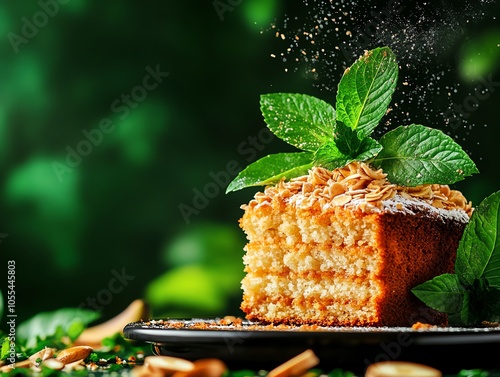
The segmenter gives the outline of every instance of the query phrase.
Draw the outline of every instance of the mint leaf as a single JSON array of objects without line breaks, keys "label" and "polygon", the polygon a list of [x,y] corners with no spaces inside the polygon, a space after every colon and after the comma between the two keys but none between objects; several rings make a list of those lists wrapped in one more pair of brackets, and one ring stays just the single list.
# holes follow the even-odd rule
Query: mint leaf
[{"label": "mint leaf", "polygon": [[457,313],[453,313],[449,318],[450,324],[458,326],[463,325],[469,325],[475,323],[479,323],[481,320],[477,314],[474,309],[474,305],[471,305],[471,295],[469,291],[465,291],[463,303],[461,310]]},{"label": "mint leaf", "polygon": [[332,170],[336,168],[342,167],[346,165],[353,160],[351,156],[345,154],[340,151],[335,142],[332,141],[323,145],[315,152],[314,157],[314,165],[319,166]]},{"label": "mint leaf", "polygon": [[313,154],[308,152],[298,152],[294,153],[285,153],[269,155],[260,159],[248,166],[242,171],[238,175],[229,185],[226,190],[226,193],[239,190],[247,187],[256,186],[268,185],[279,182],[282,178],[290,179],[294,177],[306,174],[313,165]]},{"label": "mint leaf", "polygon": [[437,310],[449,314],[459,313],[463,304],[465,291],[458,278],[455,274],[443,274],[413,288],[412,291],[420,300],[430,307]]},{"label": "mint leaf", "polygon": [[325,143],[333,139],[333,128],[335,124],[335,110],[331,105],[317,98],[301,94],[275,93],[273,94],[262,95],[260,100],[261,110],[268,128],[277,136],[286,142],[302,150],[313,152]]},{"label": "mint leaf", "polygon": [[483,321],[498,322],[500,321],[500,290],[490,286],[486,279],[476,279],[465,295],[462,309],[460,313],[460,321],[456,324],[465,325],[477,325]]},{"label": "mint leaf", "polygon": [[350,163],[356,161],[365,161],[371,159],[379,153],[382,147],[378,142],[368,137],[362,141],[357,149],[359,154],[347,155],[340,151],[335,142],[327,143],[318,149],[314,155],[314,165],[323,167],[331,170],[345,166]]},{"label": "mint leaf", "polygon": [[496,288],[490,286],[483,294],[482,300],[478,303],[477,307],[481,309],[481,314],[480,320],[483,321],[496,322],[500,322],[500,290]]},{"label": "mint leaf", "polygon": [[408,186],[414,186],[433,183],[452,184],[463,179],[467,176],[478,172],[474,163],[456,142],[441,131],[419,125],[412,125],[398,127],[382,136],[379,142],[384,148],[372,162],[375,167],[382,168],[392,183]]},{"label": "mint leaf", "polygon": [[377,155],[382,149],[382,145],[375,140],[367,136],[362,142],[359,149],[357,154],[354,159],[356,161],[365,161],[369,160]]},{"label": "mint leaf", "polygon": [[461,281],[465,284],[472,285],[476,279],[486,278],[491,287],[500,288],[500,192],[496,192],[482,201],[480,205],[476,208],[464,232],[457,251],[457,257],[455,265],[455,270]]},{"label": "mint leaf", "polygon": [[335,128],[334,141],[336,145],[341,152],[346,155],[353,156],[357,155],[362,142],[358,137],[357,132],[344,124],[343,122],[338,121]]},{"label": "mint leaf", "polygon": [[386,112],[397,83],[398,73],[398,64],[394,54],[387,46],[369,51],[359,58],[351,67],[347,69],[340,81],[336,98],[337,120],[342,122],[353,130],[356,130],[360,140],[370,135]]}]

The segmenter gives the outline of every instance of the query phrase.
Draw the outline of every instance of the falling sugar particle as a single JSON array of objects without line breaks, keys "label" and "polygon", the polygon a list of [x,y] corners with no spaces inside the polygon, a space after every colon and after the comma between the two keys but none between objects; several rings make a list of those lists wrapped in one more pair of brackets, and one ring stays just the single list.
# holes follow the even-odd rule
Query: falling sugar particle
[{"label": "falling sugar particle", "polygon": [[[313,86],[327,93],[327,99],[334,97],[337,83],[346,68],[366,50],[385,45],[389,46],[396,54],[400,63],[400,82],[392,102],[393,108],[384,119],[386,131],[401,124],[420,123],[441,129],[457,138],[461,130],[454,125],[455,118],[446,115],[455,104],[461,103],[467,94],[462,91],[457,81],[456,74],[442,59],[455,46],[455,42],[464,32],[468,23],[478,23],[484,15],[481,6],[471,0],[446,6],[425,2],[411,7],[402,1],[390,2],[391,7],[377,7],[372,1],[360,2],[353,0],[332,1],[304,0],[302,8],[293,10],[297,15],[287,15],[269,28],[284,42],[284,48],[279,54],[285,67],[284,72],[303,75],[311,81]],[[481,4],[490,4],[493,0],[483,0]],[[460,118],[460,122],[468,125],[467,119]]]}]

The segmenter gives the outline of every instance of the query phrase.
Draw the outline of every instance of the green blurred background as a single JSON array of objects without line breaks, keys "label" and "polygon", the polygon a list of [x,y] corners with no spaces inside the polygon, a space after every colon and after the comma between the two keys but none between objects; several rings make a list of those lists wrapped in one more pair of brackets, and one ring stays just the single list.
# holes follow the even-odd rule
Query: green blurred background
[{"label": "green blurred background", "polygon": [[[16,305],[19,322],[37,312],[68,306],[81,306],[101,311],[106,318],[114,315],[135,298],[144,297],[151,303],[154,316],[239,315],[244,237],[236,222],[242,213],[239,206],[254,196],[252,189],[224,195],[226,182],[248,163],[267,154],[285,151],[288,146],[266,134],[258,103],[260,93],[283,91],[308,93],[333,103],[337,84],[347,60],[340,52],[320,68],[331,72],[314,76],[303,74],[310,69],[311,60],[287,61],[270,57],[287,50],[271,25],[299,24],[320,2],[273,0],[172,1],[160,2],[118,1],[48,0],[39,2],[5,2],[0,5],[0,190],[0,269],[7,272],[7,259],[16,261]],[[495,83],[460,127],[446,129],[442,113],[447,107],[422,109],[417,102],[401,103],[410,114],[435,111],[435,123],[427,125],[448,131],[469,151],[482,173],[456,184],[475,204],[500,187],[497,170],[499,130],[498,113],[499,98],[500,32],[497,2],[481,3],[482,11],[469,19],[458,7],[460,28],[451,30],[452,38],[437,39],[440,54],[424,61],[426,73],[450,67],[439,88],[458,88],[451,101],[462,105],[484,78]],[[403,15],[415,14],[416,5],[405,1]],[[382,9],[387,2],[372,1],[364,7]],[[455,9],[455,2],[438,2],[443,10]],[[428,19],[437,14],[431,9],[419,9]],[[5,297],[7,280],[0,282]],[[331,40],[330,49],[340,42]],[[376,47],[375,41],[365,47]]]}]

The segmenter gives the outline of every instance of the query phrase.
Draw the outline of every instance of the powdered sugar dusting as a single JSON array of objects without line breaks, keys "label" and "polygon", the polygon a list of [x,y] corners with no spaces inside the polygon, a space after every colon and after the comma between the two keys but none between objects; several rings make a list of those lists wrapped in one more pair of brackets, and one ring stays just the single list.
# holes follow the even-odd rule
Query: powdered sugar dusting
[{"label": "powdered sugar dusting", "polygon": [[[465,223],[469,222],[469,217],[465,211],[461,209],[449,209],[437,208],[426,202],[418,199],[411,199],[405,198],[399,195],[393,196],[393,198],[381,201],[381,208],[377,207],[372,208],[372,212],[397,213],[402,213],[410,215],[414,215],[418,212],[420,213],[425,212],[444,220],[454,220],[458,222]],[[354,199],[344,207],[358,208],[364,201],[364,199]]]}]

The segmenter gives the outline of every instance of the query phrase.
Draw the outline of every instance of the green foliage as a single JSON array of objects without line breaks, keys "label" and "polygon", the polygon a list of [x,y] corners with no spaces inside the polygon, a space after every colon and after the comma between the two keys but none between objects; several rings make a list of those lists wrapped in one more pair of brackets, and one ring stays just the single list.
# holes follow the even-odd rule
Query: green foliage
[{"label": "green foliage", "polygon": [[78,337],[88,324],[98,319],[100,315],[97,312],[78,308],[63,308],[52,312],[42,312],[36,315],[19,325],[16,330],[16,335],[23,345],[25,347],[32,350],[36,347],[42,348],[51,344],[61,345],[66,336],[71,343]]},{"label": "green foliage", "polygon": [[474,212],[465,230],[459,245],[455,266],[455,274],[446,274],[438,276],[412,289],[413,293],[427,305],[437,310],[449,314],[450,324],[469,325],[478,325],[483,321],[500,322],[500,279],[500,191],[485,199]]},{"label": "green foliage", "polygon": [[468,285],[472,285],[476,280],[484,278],[488,281],[491,287],[500,288],[500,191],[487,198],[476,208],[463,236],[458,248],[455,269],[462,283]]},{"label": "green foliage", "polygon": [[11,341],[9,337],[4,337],[2,343],[1,342],[0,355],[0,360],[3,360],[8,357],[8,356],[10,349],[10,345]]},{"label": "green foliage", "polygon": [[282,179],[293,177],[305,174],[313,165],[313,154],[308,152],[299,152],[295,153],[283,153],[271,155],[262,158],[245,168],[227,187],[226,192],[236,191],[242,188],[253,186],[259,186],[271,184],[279,181]]},{"label": "green foliage", "polygon": [[262,113],[268,127],[274,134],[289,144],[294,146],[299,149],[306,151],[313,152],[323,145],[327,142],[333,139],[333,131],[335,124],[335,110],[331,105],[317,98],[311,96],[299,94],[276,93],[261,96],[260,104]]},{"label": "green foliage", "polygon": [[388,179],[394,183],[407,186],[413,186],[436,183],[445,184],[452,184],[478,172],[475,164],[459,145],[441,131],[418,125],[411,125],[406,127],[399,127],[383,135],[379,142],[384,147],[372,162],[374,166],[382,168],[388,175]]},{"label": "green foliage", "polygon": [[[27,216],[19,220],[19,216],[13,217],[12,222],[19,227],[18,236],[31,238],[38,243],[47,247],[50,251],[53,262],[60,270],[77,266],[81,259],[79,248],[79,243],[81,235],[81,217],[83,213],[80,203],[78,188],[80,175],[78,171],[68,174],[63,181],[59,182],[52,168],[52,160],[42,157],[33,157],[14,169],[5,183],[5,195],[11,204],[18,208]],[[19,225],[17,221],[23,221]]]},{"label": "green foliage", "polygon": [[498,29],[492,28],[481,34],[469,38],[460,49],[459,70],[464,80],[471,81],[484,79],[498,68],[498,62],[500,59],[500,50],[498,47],[498,42],[500,39],[500,30]]},{"label": "green foliage", "polygon": [[157,315],[175,316],[185,312],[191,315],[217,315],[227,310],[227,304],[230,299],[241,295],[240,282],[243,277],[243,270],[242,257],[244,241],[242,236],[237,228],[220,224],[199,224],[192,227],[180,234],[167,245],[164,251],[163,259],[166,272],[152,280],[145,291],[146,300],[150,303],[153,313]]},{"label": "green foliage", "polygon": [[340,81],[336,98],[337,112],[337,120],[342,122],[357,133],[360,140],[370,135],[386,112],[397,84],[398,72],[398,64],[394,54],[389,48],[385,47],[368,51],[362,56],[345,72]]}]

